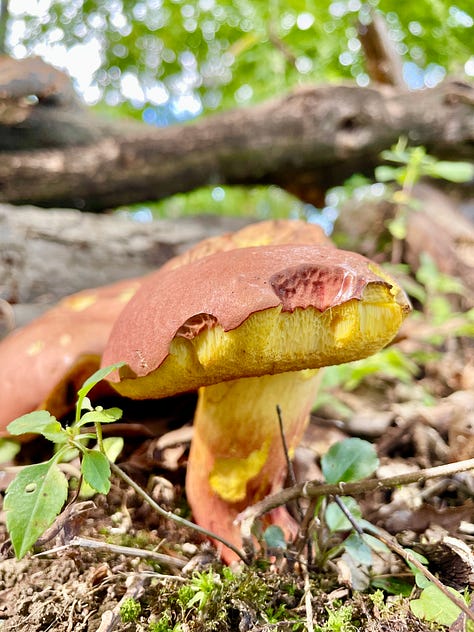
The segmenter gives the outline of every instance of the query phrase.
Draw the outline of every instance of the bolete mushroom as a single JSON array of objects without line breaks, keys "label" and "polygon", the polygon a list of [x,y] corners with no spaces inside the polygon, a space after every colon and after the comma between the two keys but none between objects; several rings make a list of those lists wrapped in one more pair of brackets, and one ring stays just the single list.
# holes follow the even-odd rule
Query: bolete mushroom
[{"label": "bolete mushroom", "polygon": [[319,225],[310,223],[303,220],[293,220],[281,219],[279,220],[268,220],[249,224],[237,231],[208,238],[199,242],[194,246],[164,263],[160,270],[173,269],[209,255],[219,252],[225,252],[239,248],[270,245],[293,244],[307,245],[312,244],[322,244],[333,247],[333,243]]},{"label": "bolete mushroom", "polygon": [[39,408],[45,408],[58,418],[69,412],[75,405],[78,389],[86,378],[99,368],[102,352],[116,317],[140,285],[140,279],[130,279],[93,289],[82,291],[67,297],[29,324],[11,333],[0,342],[0,436],[7,436],[6,426],[15,418]]},{"label": "bolete mushroom", "polygon": [[[151,275],[126,306],[114,325],[103,358],[103,366],[122,360],[126,365],[110,377],[116,391],[125,396],[137,399],[158,398],[199,389],[186,482],[187,496],[196,522],[238,546],[242,543],[234,519],[244,507],[277,490],[282,484],[287,469],[276,414],[276,404],[281,407],[285,436],[291,453],[301,439],[316,392],[318,368],[362,358],[373,354],[392,340],[409,310],[408,300],[398,285],[375,265],[362,256],[323,245],[280,245],[242,248],[210,255],[174,269],[165,269]],[[229,562],[235,555],[224,547],[223,558]]]},{"label": "bolete mushroom", "polygon": [[[8,436],[6,427],[14,418],[39,408],[45,408],[58,418],[66,414],[75,406],[77,388],[100,366],[100,359],[115,319],[142,282],[144,278],[136,278],[82,291],[65,298],[47,312],[24,327],[13,332],[0,342],[0,436]],[[331,243],[318,226],[295,220],[270,220],[249,225],[236,232],[208,238],[199,242],[192,248],[166,262],[164,268],[175,268],[214,252],[223,251],[245,246],[269,243]],[[92,392],[97,396],[104,394],[104,384],[100,383]]]}]

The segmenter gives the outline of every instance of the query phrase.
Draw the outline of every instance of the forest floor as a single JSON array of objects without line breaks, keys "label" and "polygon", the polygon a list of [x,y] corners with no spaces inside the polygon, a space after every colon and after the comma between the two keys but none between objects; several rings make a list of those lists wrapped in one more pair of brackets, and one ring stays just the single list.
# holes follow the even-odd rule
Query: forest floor
[{"label": "forest floor", "polygon": [[[264,553],[251,565],[226,568],[220,563],[216,549],[193,530],[179,526],[157,514],[121,482],[114,480],[108,497],[99,495],[60,520],[58,533],[22,560],[15,560],[7,538],[4,513],[0,513],[0,534],[3,558],[0,562],[0,631],[111,632],[139,631],[156,632],[307,630],[309,614],[317,632],[394,632],[436,630],[464,631],[462,621],[446,626],[437,614],[430,623],[414,615],[409,602],[421,595],[405,562],[391,551],[376,551],[369,564],[355,564],[339,545],[348,532],[330,533],[320,526],[313,536],[313,551],[318,550],[305,573],[304,566],[287,551]],[[433,344],[417,325],[406,331],[405,338],[381,357],[378,373],[360,375],[360,369],[350,369],[350,374],[329,373],[321,401],[295,457],[295,471],[299,480],[320,479],[319,459],[333,443],[350,436],[364,437],[375,445],[380,462],[377,475],[383,477],[474,457],[474,347],[471,339],[452,337]],[[383,489],[356,497],[365,519],[395,537],[402,546],[421,552],[443,584],[464,591],[474,580],[471,549],[474,542],[473,473],[461,473],[450,477],[421,482],[391,490]],[[136,422],[126,439],[126,449],[118,463],[163,506],[190,518],[184,494],[184,481],[194,397],[178,399],[151,426],[146,418],[150,411],[125,411],[125,418]],[[15,464],[31,462],[48,449],[40,442],[25,444]],[[5,465],[0,483],[3,490],[13,475],[11,464]],[[101,548],[91,548],[99,540]],[[160,560],[154,554],[169,556]],[[146,550],[151,557],[140,557]]]}]

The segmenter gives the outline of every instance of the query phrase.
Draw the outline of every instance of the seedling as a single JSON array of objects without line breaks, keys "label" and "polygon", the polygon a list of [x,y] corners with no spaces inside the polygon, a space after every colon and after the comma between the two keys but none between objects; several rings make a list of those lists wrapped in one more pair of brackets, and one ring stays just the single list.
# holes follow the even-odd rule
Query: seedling
[{"label": "seedling", "polygon": [[[98,371],[85,381],[78,393],[75,421],[72,425],[64,427],[55,417],[45,410],[35,411],[18,418],[9,424],[8,431],[14,436],[30,433],[40,434],[56,445],[56,451],[48,461],[24,467],[7,488],[4,505],[8,530],[16,556],[21,559],[52,524],[61,511],[68,495],[68,480],[58,464],[79,455],[81,458],[81,475],[84,482],[98,493],[108,494],[110,487],[110,479],[111,471],[108,450],[113,446],[115,453],[121,450],[123,440],[104,441],[102,437],[102,424],[114,422],[121,418],[123,412],[117,408],[105,409],[101,406],[93,407],[87,396],[91,389],[106,376],[122,364],[117,364]],[[97,444],[92,448],[88,447],[92,440]],[[92,424],[94,430],[84,428]]]},{"label": "seedling", "polygon": [[[30,433],[40,434],[55,444],[56,451],[48,461],[24,467],[7,488],[4,504],[7,527],[16,557],[21,559],[53,523],[61,511],[67,499],[69,482],[58,464],[79,456],[83,490],[87,496],[91,490],[105,495],[110,491],[111,472],[118,476],[160,515],[199,532],[222,543],[234,551],[237,556],[244,559],[243,553],[219,536],[161,507],[114,462],[123,447],[123,438],[102,439],[102,424],[115,422],[122,417],[122,411],[118,408],[105,409],[101,406],[93,407],[87,395],[96,384],[124,364],[117,363],[98,370],[84,382],[83,386],[79,389],[74,422],[69,426],[64,426],[46,410],[35,411],[18,418],[9,424],[8,431],[15,436]],[[93,448],[88,447],[92,441],[96,443]]]}]

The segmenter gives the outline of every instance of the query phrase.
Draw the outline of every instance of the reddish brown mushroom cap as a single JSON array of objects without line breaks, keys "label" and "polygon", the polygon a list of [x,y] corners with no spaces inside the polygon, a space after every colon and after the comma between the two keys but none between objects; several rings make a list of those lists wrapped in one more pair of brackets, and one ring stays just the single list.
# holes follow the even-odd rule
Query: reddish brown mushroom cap
[{"label": "reddish brown mushroom cap", "polygon": [[24,327],[13,332],[0,342],[0,436],[5,436],[8,423],[17,417],[41,407],[45,407],[56,416],[64,415],[75,403],[77,387],[100,366],[100,358],[112,326],[118,314],[140,285],[140,280],[133,279],[122,281],[106,286],[77,293],[62,300],[54,307]]},{"label": "reddish brown mushroom cap", "polygon": [[[128,364],[121,371],[121,382],[115,386],[122,393],[135,398],[160,397],[238,377],[325,366],[366,356],[385,345],[395,334],[408,309],[407,300],[400,288],[367,259],[359,255],[325,246],[282,245],[240,249],[212,255],[176,269],[160,271],[151,276],[125,308],[113,328],[103,359],[104,366],[121,360]],[[232,332],[238,329],[255,314],[277,309],[283,314],[308,309],[321,314],[331,310],[333,334],[341,322],[341,314],[333,309],[353,301],[361,301],[370,287],[384,288],[375,300],[381,305],[384,299],[393,321],[384,325],[385,336],[373,322],[376,331],[372,337],[368,328],[365,341],[356,338],[343,346],[333,340],[298,359],[286,358],[266,357],[256,357],[248,366],[243,357],[232,358],[232,345],[216,339],[215,358],[206,358],[211,349],[201,349],[204,332]],[[252,359],[252,341],[249,337],[245,356]]]}]

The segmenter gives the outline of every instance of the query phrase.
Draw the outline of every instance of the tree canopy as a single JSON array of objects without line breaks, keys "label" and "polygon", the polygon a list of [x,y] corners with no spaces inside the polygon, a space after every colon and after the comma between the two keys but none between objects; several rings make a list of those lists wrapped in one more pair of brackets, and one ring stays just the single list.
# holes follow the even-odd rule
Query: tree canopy
[{"label": "tree canopy", "polygon": [[283,2],[279,0],[73,0],[48,0],[31,4],[11,0],[5,49],[10,54],[22,57],[37,51],[56,62],[68,64],[72,68],[84,67],[89,52],[91,83],[83,79],[79,83],[87,100],[118,106],[154,125],[162,125],[201,113],[256,102],[285,91],[296,84],[315,83],[345,79],[366,87],[370,81],[357,28],[370,22],[374,10],[384,16],[396,51],[403,60],[405,77],[412,87],[435,86],[446,74],[474,73],[472,47],[473,6],[471,0],[421,0],[416,3],[401,3],[394,0],[294,0]]}]

